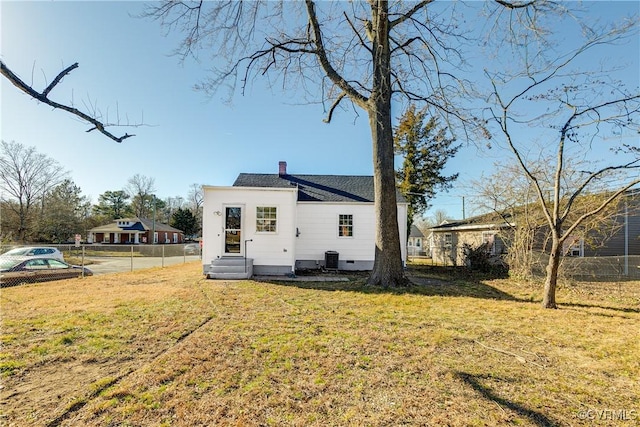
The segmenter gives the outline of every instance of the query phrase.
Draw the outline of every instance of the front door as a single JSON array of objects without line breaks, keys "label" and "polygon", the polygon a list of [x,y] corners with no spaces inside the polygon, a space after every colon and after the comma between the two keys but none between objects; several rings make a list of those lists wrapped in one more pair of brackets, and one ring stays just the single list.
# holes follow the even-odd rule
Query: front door
[{"label": "front door", "polygon": [[242,234],[241,230],[242,222],[242,207],[238,206],[226,206],[224,212],[224,255],[233,256],[242,256]]}]

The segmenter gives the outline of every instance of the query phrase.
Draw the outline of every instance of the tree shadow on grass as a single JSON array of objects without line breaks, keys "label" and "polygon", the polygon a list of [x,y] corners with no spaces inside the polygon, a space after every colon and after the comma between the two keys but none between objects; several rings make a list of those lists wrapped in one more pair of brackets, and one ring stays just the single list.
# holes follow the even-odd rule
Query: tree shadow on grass
[{"label": "tree shadow on grass", "polygon": [[640,309],[636,308],[626,307],[613,307],[604,305],[594,304],[573,303],[563,302],[559,302],[558,304],[560,308],[565,307],[577,308],[596,309],[609,310],[621,312],[626,313],[640,313]]},{"label": "tree shadow on grass", "polygon": [[[506,408],[527,419],[538,426],[558,426],[561,424],[540,412],[534,410],[499,396],[490,388],[480,383],[486,377],[475,375],[463,372],[454,372],[455,376],[470,386],[484,398],[497,404],[502,408]],[[495,379],[495,377],[490,378]]]},{"label": "tree shadow on grass", "polygon": [[[501,271],[494,274],[471,271],[463,267],[417,266],[410,266],[405,273],[410,282],[408,286],[399,288],[368,286],[366,283],[370,273],[366,272],[340,271],[306,271],[294,278],[286,278],[270,277],[256,280],[281,285],[315,290],[356,292],[368,294],[411,294],[429,296],[454,297],[467,297],[500,301],[509,301],[539,304],[542,300],[531,297],[522,298],[512,295],[487,283],[493,279],[506,277]],[[559,301],[558,308],[587,309],[598,309],[611,311],[611,314],[599,313],[593,314],[610,317],[616,316],[615,312],[622,313],[640,313],[640,309],[635,307],[613,306],[595,303],[591,304]]]},{"label": "tree shadow on grass", "polygon": [[[445,272],[440,271],[435,274],[424,275],[424,271],[411,268],[405,272],[410,282],[408,286],[396,288],[372,286],[367,286],[366,281],[369,276],[369,272],[351,272],[329,273],[323,272],[307,273],[298,276],[293,280],[278,280],[278,278],[270,278],[266,281],[280,285],[316,290],[358,292],[369,294],[412,294],[428,296],[461,297],[468,297],[486,299],[525,302],[533,302],[529,300],[519,299],[482,281],[492,277],[477,275],[451,269]],[[346,276],[350,279],[347,281],[339,281]],[[333,276],[336,280],[332,281]]]}]

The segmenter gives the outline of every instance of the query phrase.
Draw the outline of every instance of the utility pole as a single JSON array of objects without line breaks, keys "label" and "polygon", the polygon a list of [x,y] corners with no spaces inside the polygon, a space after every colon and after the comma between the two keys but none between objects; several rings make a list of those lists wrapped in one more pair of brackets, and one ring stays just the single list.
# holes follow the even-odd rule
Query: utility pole
[{"label": "utility pole", "polygon": [[156,200],[154,195],[153,202],[153,209],[152,228],[152,244],[156,244],[157,243],[156,238],[156,234],[155,230],[156,228],[155,224],[156,218]]},{"label": "utility pole", "polygon": [[466,197],[462,196],[462,218],[463,220],[466,219],[465,210],[465,198]]}]

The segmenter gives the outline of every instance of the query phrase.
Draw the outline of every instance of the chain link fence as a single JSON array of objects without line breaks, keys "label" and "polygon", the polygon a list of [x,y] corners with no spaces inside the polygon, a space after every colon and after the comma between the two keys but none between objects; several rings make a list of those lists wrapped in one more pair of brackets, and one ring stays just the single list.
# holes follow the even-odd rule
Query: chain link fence
[{"label": "chain link fence", "polygon": [[[640,280],[640,255],[593,257],[566,256],[562,258],[559,272],[562,277],[578,280]],[[410,261],[428,265],[454,266],[461,265],[460,261],[457,265],[453,260],[463,260],[464,256],[461,247],[451,246],[437,251],[438,256],[432,258],[418,257],[409,257]],[[532,255],[533,260],[531,270],[535,276],[544,276],[548,259],[548,254],[537,252]]]},{"label": "chain link fence", "polygon": [[[155,245],[121,245],[96,244],[76,246],[72,244],[58,245],[0,245],[0,272],[0,287],[11,286],[18,284],[39,282],[64,279],[99,274],[105,274],[166,266],[201,260],[201,249],[198,243],[187,244]],[[19,248],[54,248],[60,252],[42,253],[52,251],[30,251],[30,255],[12,256],[5,256],[6,251]]]},{"label": "chain link fence", "polygon": [[[561,274],[566,277],[578,280],[600,279],[604,280],[609,279],[631,279],[636,280],[640,279],[640,256],[636,255],[628,256],[590,257],[563,257],[561,264]],[[546,264],[540,266],[543,272]]]}]

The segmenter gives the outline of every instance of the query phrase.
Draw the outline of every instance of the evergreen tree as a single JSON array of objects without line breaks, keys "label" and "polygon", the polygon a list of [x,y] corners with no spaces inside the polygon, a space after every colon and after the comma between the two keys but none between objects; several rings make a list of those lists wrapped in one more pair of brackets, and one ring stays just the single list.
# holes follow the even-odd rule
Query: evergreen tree
[{"label": "evergreen tree", "polygon": [[193,214],[189,209],[178,208],[173,214],[171,220],[170,225],[184,232],[185,236],[195,236],[199,230],[199,226],[197,218]]},{"label": "evergreen tree", "polygon": [[107,220],[112,220],[131,216],[133,212],[129,203],[128,204],[129,195],[125,192],[121,190],[116,191],[107,191],[99,196],[99,201],[98,205],[94,205],[93,210],[96,215],[103,216]]},{"label": "evergreen tree", "polygon": [[81,189],[76,185],[71,180],[67,179],[53,189],[44,199],[41,219],[38,223],[38,229],[37,240],[56,243],[62,243],[69,240],[76,234],[85,234],[86,230],[84,224],[90,208],[90,203],[87,197],[82,195]]},{"label": "evergreen tree", "polygon": [[396,155],[403,156],[402,167],[396,171],[397,186],[409,203],[407,221],[408,231],[413,223],[414,216],[422,214],[428,207],[428,201],[433,198],[437,190],[446,190],[450,188],[453,181],[457,178],[458,174],[447,176],[442,174],[447,161],[457,153],[461,145],[454,145],[455,139],[447,137],[447,129],[439,126],[438,121],[434,116],[427,120],[427,109],[417,111],[415,105],[410,105],[399,120],[399,124],[394,130],[394,143]]}]

